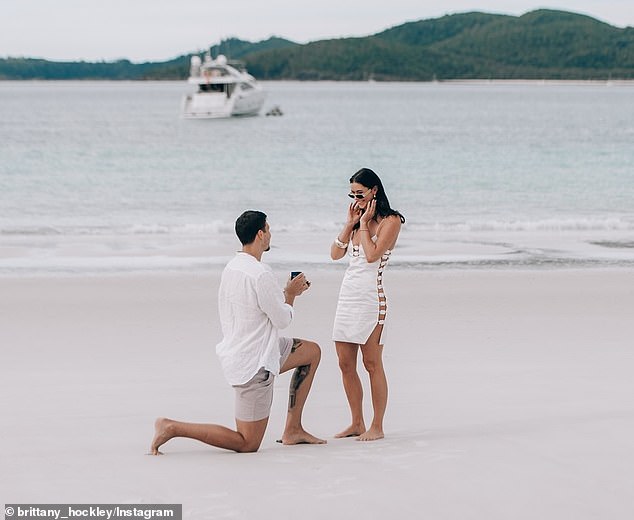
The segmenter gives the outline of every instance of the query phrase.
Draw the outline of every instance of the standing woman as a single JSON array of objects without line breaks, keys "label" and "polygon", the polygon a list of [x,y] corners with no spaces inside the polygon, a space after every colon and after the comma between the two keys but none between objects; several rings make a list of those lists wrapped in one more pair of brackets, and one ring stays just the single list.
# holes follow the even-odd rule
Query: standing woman
[{"label": "standing woman", "polygon": [[[349,250],[349,264],[341,285],[335,319],[333,334],[344,386],[351,412],[352,424],[334,437],[338,438],[358,436],[358,440],[367,441],[384,438],[383,421],[387,403],[388,389],[382,359],[385,325],[388,314],[387,302],[383,286],[383,273],[405,219],[399,212],[391,208],[380,179],[374,171],[363,167],[351,177],[349,196],[355,200],[349,205],[346,223],[331,247],[331,259],[336,260],[343,258]],[[362,406],[363,393],[362,384],[357,371],[357,357],[360,348],[364,366],[369,374],[374,415],[370,428],[366,430]]]}]

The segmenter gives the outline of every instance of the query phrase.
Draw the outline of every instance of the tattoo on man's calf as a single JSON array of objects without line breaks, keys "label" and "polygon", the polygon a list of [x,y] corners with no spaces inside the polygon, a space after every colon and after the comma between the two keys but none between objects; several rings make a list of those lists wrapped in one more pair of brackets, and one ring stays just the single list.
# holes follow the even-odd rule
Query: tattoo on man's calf
[{"label": "tattoo on man's calf", "polygon": [[297,368],[294,373],[291,382],[289,394],[289,409],[293,408],[296,403],[296,394],[299,388],[308,375],[310,371],[310,365],[304,365]]}]

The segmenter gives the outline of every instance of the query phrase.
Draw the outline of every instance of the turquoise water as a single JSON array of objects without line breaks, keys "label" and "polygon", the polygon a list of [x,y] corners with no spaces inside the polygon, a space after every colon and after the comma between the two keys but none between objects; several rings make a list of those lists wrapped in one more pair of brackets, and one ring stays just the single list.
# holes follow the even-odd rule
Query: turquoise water
[{"label": "turquoise water", "polygon": [[271,260],[329,265],[327,246],[345,217],[349,176],[361,167],[372,167],[382,178],[391,201],[408,219],[393,263],[406,267],[625,266],[634,265],[634,84],[564,83],[383,83],[265,82],[268,95],[263,112],[278,104],[284,116],[205,121],[182,120],[179,116],[181,99],[188,87],[177,82],[0,82],[0,275],[20,274],[203,269],[222,262],[236,246],[231,226],[242,209],[261,209],[268,214],[278,245]]}]

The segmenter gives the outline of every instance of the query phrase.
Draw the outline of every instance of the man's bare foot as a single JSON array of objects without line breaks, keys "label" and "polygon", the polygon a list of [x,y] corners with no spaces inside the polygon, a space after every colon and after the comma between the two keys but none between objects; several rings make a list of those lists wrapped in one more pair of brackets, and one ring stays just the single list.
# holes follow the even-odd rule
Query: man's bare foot
[{"label": "man's bare foot", "polygon": [[384,438],[384,434],[382,430],[377,428],[371,427],[370,429],[360,435],[356,440],[361,441],[371,441],[378,440]]},{"label": "man's bare foot", "polygon": [[309,444],[325,444],[328,442],[326,440],[320,439],[308,433],[304,429],[294,431],[290,432],[284,432],[281,441],[282,444],[286,445]]},{"label": "man's bare foot", "polygon": [[163,453],[159,451],[160,446],[162,445],[173,437],[173,434],[171,432],[172,421],[166,418],[160,418],[156,419],[155,424],[155,434],[151,446],[149,454],[154,455],[162,455]]},{"label": "man's bare foot", "polygon": [[347,428],[333,437],[338,438],[356,437],[362,434],[366,431],[364,424],[352,424]]}]

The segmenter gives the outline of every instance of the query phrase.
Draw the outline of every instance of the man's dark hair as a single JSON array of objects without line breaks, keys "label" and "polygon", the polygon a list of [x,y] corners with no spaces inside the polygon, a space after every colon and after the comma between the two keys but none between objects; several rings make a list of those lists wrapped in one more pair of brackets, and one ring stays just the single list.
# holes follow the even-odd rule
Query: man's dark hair
[{"label": "man's dark hair", "polygon": [[240,242],[244,245],[252,243],[260,230],[264,231],[266,227],[266,220],[267,216],[263,212],[252,210],[247,210],[240,215],[236,221],[235,226],[235,230]]}]

